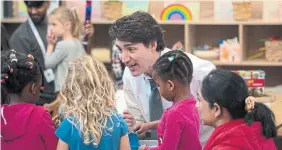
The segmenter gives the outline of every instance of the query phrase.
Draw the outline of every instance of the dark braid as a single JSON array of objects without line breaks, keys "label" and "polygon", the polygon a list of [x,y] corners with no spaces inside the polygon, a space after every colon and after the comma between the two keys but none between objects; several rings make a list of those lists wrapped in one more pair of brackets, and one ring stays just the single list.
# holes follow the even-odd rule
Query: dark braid
[{"label": "dark braid", "polygon": [[40,77],[43,79],[42,72],[41,68],[37,61],[34,59],[32,55],[28,56],[17,52],[13,50],[9,50],[11,51],[2,51],[1,54],[1,103],[9,103],[9,100],[8,93],[20,93],[27,84],[31,82],[37,83],[39,81]]},{"label": "dark braid", "polygon": [[185,85],[189,85],[191,83],[193,71],[193,66],[191,61],[189,57],[183,52],[179,50],[175,50],[168,52],[161,56],[156,62],[153,67],[154,71],[164,80],[177,80],[181,83]]}]

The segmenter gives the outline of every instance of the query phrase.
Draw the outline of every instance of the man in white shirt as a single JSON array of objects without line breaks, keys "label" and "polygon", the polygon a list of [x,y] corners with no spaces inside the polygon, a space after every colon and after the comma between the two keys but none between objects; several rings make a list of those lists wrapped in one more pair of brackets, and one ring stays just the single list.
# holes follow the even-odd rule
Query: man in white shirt
[{"label": "man in white shirt", "polygon": [[[149,108],[151,89],[150,81],[152,73],[152,67],[159,57],[170,50],[165,47],[163,31],[161,27],[153,17],[149,13],[143,12],[136,12],[131,15],[120,18],[110,27],[109,32],[110,36],[116,40],[115,43],[121,53],[121,57],[122,61],[126,66],[123,76],[124,97],[127,105],[128,111],[124,112],[123,116],[130,128],[142,127],[142,124],[152,122],[150,115],[151,110]],[[216,69],[214,65],[208,61],[202,60],[191,54],[187,53],[193,64],[193,78],[190,86],[192,94],[197,98],[197,92],[201,85],[203,79],[211,70]],[[203,145],[204,145],[214,129],[202,125],[200,131],[200,139]],[[170,107],[172,104],[162,98],[162,107],[164,110]]]}]

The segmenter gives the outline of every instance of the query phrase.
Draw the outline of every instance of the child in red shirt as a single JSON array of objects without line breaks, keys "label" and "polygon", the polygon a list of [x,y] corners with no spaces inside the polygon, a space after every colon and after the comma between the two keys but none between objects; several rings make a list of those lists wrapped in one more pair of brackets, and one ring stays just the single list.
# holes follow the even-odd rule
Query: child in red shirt
[{"label": "child in red shirt", "polygon": [[272,139],[278,134],[275,126],[274,115],[272,111],[268,107],[261,103],[255,102],[255,98],[248,96],[248,88],[244,80],[237,74],[231,71],[215,70],[205,77],[202,83],[202,86],[198,96],[199,100],[199,109],[203,123],[210,126],[215,127],[215,129],[205,146],[203,150],[275,150],[277,149]]},{"label": "child in red shirt", "polygon": [[57,145],[58,140],[55,134],[55,128],[51,116],[48,111],[41,106],[36,106],[34,103],[38,100],[43,82],[43,75],[39,65],[32,55],[27,56],[19,53],[13,50],[10,51],[5,51],[1,52],[1,126],[1,148],[4,150],[55,150]]},{"label": "child in red shirt", "polygon": [[144,124],[145,128],[150,129],[157,126],[158,122],[159,124],[157,129],[158,141],[158,146],[149,148],[144,145],[140,146],[138,150],[201,150],[201,145],[199,137],[199,131],[200,123],[199,118],[198,111],[196,107],[196,101],[190,92],[190,83],[192,79],[193,69],[192,63],[188,56],[183,52],[178,50],[176,51],[171,51],[161,56],[157,61],[153,67],[153,72],[152,77],[159,87],[161,96],[169,101],[173,102],[173,105],[163,113],[160,123],[159,121]]}]

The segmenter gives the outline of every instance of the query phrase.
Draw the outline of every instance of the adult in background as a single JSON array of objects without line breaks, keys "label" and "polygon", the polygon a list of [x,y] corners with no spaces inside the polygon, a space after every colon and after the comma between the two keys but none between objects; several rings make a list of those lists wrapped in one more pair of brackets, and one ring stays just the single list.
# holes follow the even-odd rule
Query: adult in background
[{"label": "adult in background", "polygon": [[[47,11],[50,5],[50,1],[24,1],[26,5],[29,16],[28,20],[19,26],[19,28],[14,32],[9,41],[11,48],[21,53],[28,54],[32,54],[39,62],[44,71],[44,77],[45,82],[44,91],[41,95],[39,100],[37,104],[41,105],[52,102],[56,97],[54,86],[54,74],[51,69],[47,69],[44,65],[44,54],[46,53],[47,45],[47,30],[48,26],[47,19]],[[86,35],[92,36],[94,29],[90,24],[86,24],[84,30],[87,31]]]},{"label": "adult in background", "polygon": [[9,42],[8,41],[9,37],[7,32],[3,24],[1,24],[1,51],[10,50]]},{"label": "adult in background", "polygon": [[[157,120],[161,119],[162,111],[172,106],[172,103],[165,100],[160,96],[158,89],[152,87],[156,87],[156,83],[152,79],[153,65],[159,57],[169,51],[171,50],[165,47],[163,30],[154,18],[149,13],[137,11],[131,15],[120,18],[111,25],[109,31],[110,36],[115,40],[115,43],[121,53],[121,57],[122,61],[126,66],[123,76],[123,84],[124,96],[129,111],[125,110],[123,116],[132,130],[141,132],[141,137],[149,130],[148,126]],[[192,62],[194,71],[192,77],[191,85],[190,87],[192,95],[196,97],[197,92],[201,85],[203,79],[211,70],[216,69],[214,65],[208,61],[200,59],[192,54],[186,53]],[[212,128],[205,126],[206,127],[201,126],[200,133],[200,138],[202,145],[206,142],[213,130]],[[152,139],[156,139],[156,135],[154,130],[152,130],[151,135]]]}]

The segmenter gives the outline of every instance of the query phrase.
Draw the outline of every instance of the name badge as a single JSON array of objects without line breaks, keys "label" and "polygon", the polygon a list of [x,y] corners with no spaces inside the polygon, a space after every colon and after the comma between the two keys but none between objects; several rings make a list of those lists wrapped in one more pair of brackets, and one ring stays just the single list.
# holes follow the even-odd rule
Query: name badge
[{"label": "name badge", "polygon": [[55,76],[53,70],[52,69],[48,69],[44,71],[44,75],[46,80],[48,83],[54,81],[55,80]]}]

